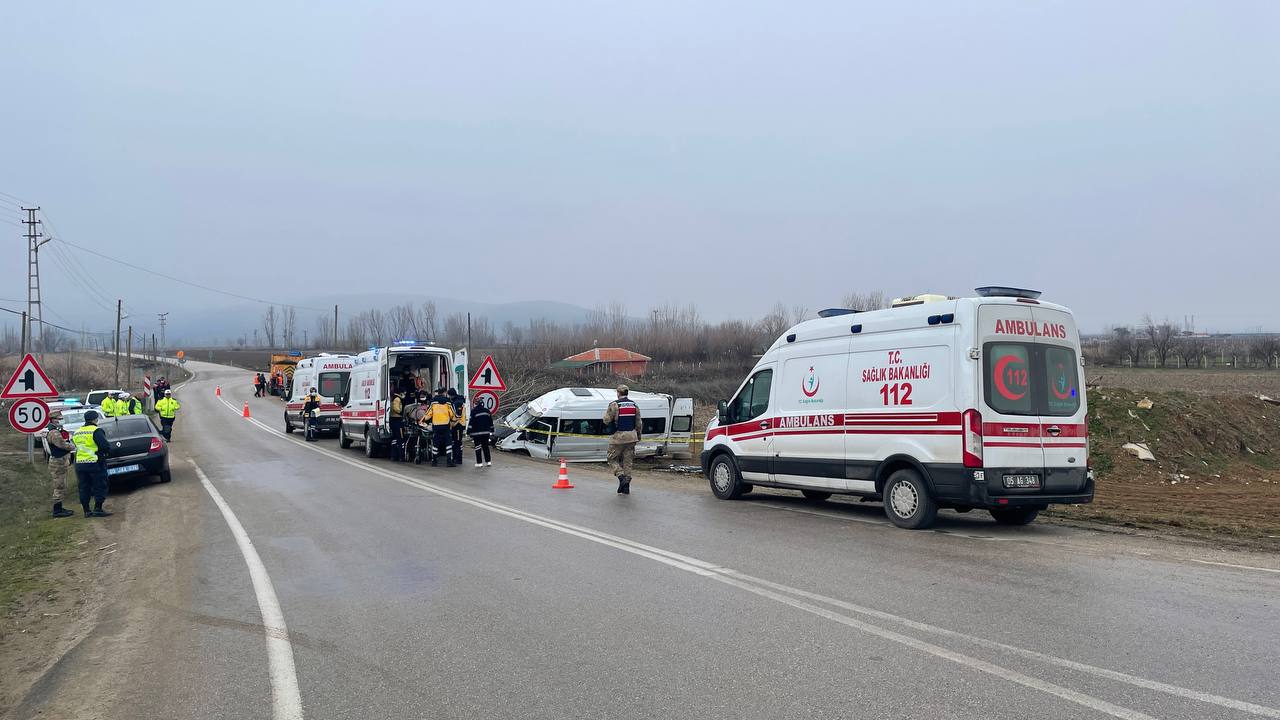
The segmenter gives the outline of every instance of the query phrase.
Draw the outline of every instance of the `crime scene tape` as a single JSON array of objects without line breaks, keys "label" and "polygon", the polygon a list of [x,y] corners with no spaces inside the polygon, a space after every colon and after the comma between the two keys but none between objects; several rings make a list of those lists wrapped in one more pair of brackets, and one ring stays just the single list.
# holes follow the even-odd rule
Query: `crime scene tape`
[{"label": "crime scene tape", "polygon": [[[604,439],[610,436],[599,434],[593,434],[573,433],[528,427],[519,427],[501,422],[498,426],[521,432],[525,432],[549,436],[590,438],[595,439]],[[663,442],[675,444],[689,444],[702,442],[706,433],[698,432],[693,432],[689,438],[673,438],[667,437],[663,440],[649,440],[642,436],[640,443],[652,442],[656,443]],[[659,434],[654,437],[666,437]]]}]

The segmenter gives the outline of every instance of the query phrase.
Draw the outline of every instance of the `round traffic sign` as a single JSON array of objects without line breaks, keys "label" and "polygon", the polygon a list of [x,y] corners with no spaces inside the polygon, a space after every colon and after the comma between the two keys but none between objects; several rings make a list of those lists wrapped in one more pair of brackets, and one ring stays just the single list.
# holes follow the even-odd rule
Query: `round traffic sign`
[{"label": "round traffic sign", "polygon": [[38,433],[48,425],[49,419],[49,407],[41,398],[27,398],[15,402],[8,412],[10,424],[20,432],[31,434]]},{"label": "round traffic sign", "polygon": [[176,354],[176,358],[182,359],[185,357],[185,353],[183,350],[179,350]]},{"label": "round traffic sign", "polygon": [[473,402],[478,401],[486,407],[491,414],[496,414],[500,405],[499,397],[493,391],[485,390],[481,390],[473,393]]}]

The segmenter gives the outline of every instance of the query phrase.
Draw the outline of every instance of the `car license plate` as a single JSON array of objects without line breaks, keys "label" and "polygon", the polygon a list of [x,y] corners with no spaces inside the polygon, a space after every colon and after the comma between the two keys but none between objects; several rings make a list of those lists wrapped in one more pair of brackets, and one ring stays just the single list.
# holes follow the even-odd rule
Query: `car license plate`
[{"label": "car license plate", "polygon": [[109,468],[107,474],[110,475],[115,475],[138,471],[142,467],[138,464],[132,464],[113,468]]},{"label": "car license plate", "polygon": [[1037,475],[1003,475],[1003,483],[1005,488],[1040,488],[1040,477]]}]

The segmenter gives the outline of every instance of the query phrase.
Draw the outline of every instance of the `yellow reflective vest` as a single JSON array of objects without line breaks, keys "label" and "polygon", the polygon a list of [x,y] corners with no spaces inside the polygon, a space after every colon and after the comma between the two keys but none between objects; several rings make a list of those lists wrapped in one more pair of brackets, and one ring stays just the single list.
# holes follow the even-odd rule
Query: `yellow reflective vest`
[{"label": "yellow reflective vest", "polygon": [[108,395],[108,396],[103,399],[100,404],[101,411],[104,416],[110,417],[115,415],[115,399]]},{"label": "yellow reflective vest", "polygon": [[158,401],[154,407],[161,418],[172,419],[176,416],[176,412],[181,408],[180,403],[171,397],[165,397]]},{"label": "yellow reflective vest", "polygon": [[75,458],[75,463],[97,463],[100,458],[100,449],[94,436],[99,429],[96,425],[86,424],[75,430],[71,436],[76,449]]},{"label": "yellow reflective vest", "polygon": [[432,402],[428,415],[431,425],[437,426],[449,425],[457,421],[457,416],[452,405],[446,401],[444,402]]}]

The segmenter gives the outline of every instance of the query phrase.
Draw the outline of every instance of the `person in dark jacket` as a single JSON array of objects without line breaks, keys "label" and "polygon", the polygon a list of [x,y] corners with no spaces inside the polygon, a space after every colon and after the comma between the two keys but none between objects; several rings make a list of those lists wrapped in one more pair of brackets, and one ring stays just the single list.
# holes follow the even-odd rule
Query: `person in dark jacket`
[{"label": "person in dark jacket", "polygon": [[457,420],[451,428],[452,458],[455,464],[462,465],[462,443],[466,425],[466,411],[465,398],[454,389],[450,387],[447,391],[447,399],[453,407]]},{"label": "person in dark jacket", "polygon": [[[80,501],[86,518],[109,516],[113,514],[103,508],[108,486],[106,459],[110,455],[108,442],[103,430],[97,426],[98,415],[96,411],[90,410],[84,414],[84,425],[72,433],[72,441],[75,446],[75,468],[78,481]],[[90,497],[94,500],[94,509],[90,509]]]},{"label": "person in dark jacket", "polygon": [[318,411],[321,405],[321,397],[319,396],[316,388],[312,387],[304,398],[301,413],[304,426],[304,439],[307,441],[313,441],[317,439],[319,431],[316,425],[314,413]]},{"label": "person in dark jacket", "polygon": [[494,424],[492,415],[488,409],[478,398],[471,410],[471,414],[468,420],[466,432],[472,438],[475,448],[476,460],[475,467],[491,466],[491,441],[493,436]]}]

